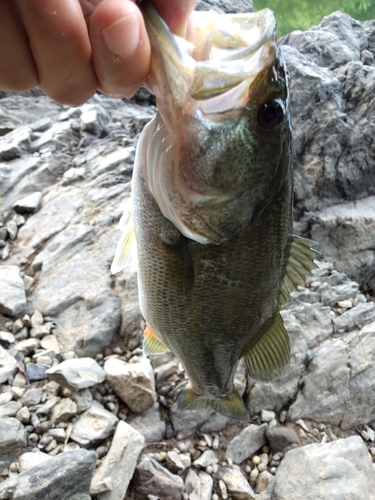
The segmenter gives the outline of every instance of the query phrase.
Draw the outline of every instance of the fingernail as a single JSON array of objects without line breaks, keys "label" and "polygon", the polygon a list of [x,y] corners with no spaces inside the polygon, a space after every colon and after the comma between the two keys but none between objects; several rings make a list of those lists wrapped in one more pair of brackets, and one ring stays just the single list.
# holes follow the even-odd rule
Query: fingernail
[{"label": "fingernail", "polygon": [[118,20],[102,31],[103,37],[108,50],[117,56],[126,57],[133,54],[139,43],[139,21],[137,15],[133,14],[122,18]]}]

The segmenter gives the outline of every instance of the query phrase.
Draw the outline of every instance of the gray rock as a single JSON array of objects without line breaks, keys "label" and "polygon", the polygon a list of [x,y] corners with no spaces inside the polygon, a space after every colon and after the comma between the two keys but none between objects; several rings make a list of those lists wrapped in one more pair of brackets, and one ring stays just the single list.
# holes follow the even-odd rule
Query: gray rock
[{"label": "gray rock", "polygon": [[211,500],[213,484],[213,480],[211,476],[201,470],[198,475],[193,469],[189,469],[185,481],[185,489],[188,496],[189,500]]},{"label": "gray rock", "polygon": [[145,439],[145,441],[150,443],[162,441],[164,439],[166,427],[164,420],[162,420],[159,409],[159,403],[156,402],[152,407],[138,415],[132,418],[128,423],[139,432]]},{"label": "gray rock", "polygon": [[234,500],[255,500],[255,495],[253,490],[243,475],[240,470],[228,467],[224,467],[218,471],[218,477],[223,480]]},{"label": "gray rock", "polygon": [[367,324],[375,321],[375,303],[369,302],[370,303],[359,304],[355,307],[345,312],[340,316],[333,319],[333,328],[335,332],[349,331],[356,327],[361,328]]},{"label": "gray rock", "polygon": [[25,355],[29,355],[39,348],[40,344],[40,340],[35,338],[33,338],[22,340],[16,343],[15,348],[16,350]]},{"label": "gray rock", "polygon": [[83,389],[76,392],[73,392],[71,396],[72,400],[76,403],[77,407],[77,411],[79,414],[89,409],[91,406],[93,399],[92,393],[91,393],[89,389]]},{"label": "gray rock", "polygon": [[267,424],[263,424],[259,426],[254,424],[250,424],[241,431],[238,436],[234,437],[228,446],[226,453],[226,457],[232,459],[234,463],[239,464],[258,450],[266,443],[266,434]]},{"label": "gray rock", "polygon": [[50,455],[40,452],[26,452],[21,455],[18,459],[19,467],[19,472],[21,473],[29,469],[50,459]]},{"label": "gray rock", "polygon": [[106,410],[101,404],[94,400],[91,405],[90,409],[83,413],[76,422],[73,427],[70,438],[85,447],[92,445],[99,441],[103,440],[112,435],[115,429],[118,419],[114,414]]},{"label": "gray rock", "polygon": [[13,206],[14,210],[19,213],[28,213],[36,211],[40,207],[42,198],[42,193],[37,191],[15,202]]},{"label": "gray rock", "polygon": [[112,357],[105,362],[104,368],[107,378],[108,383],[116,393],[129,407],[133,412],[140,413],[152,407],[156,401],[155,382],[152,368],[149,360],[143,357],[139,362],[127,363],[116,358]]},{"label": "gray rock", "polygon": [[96,461],[96,454],[94,451],[78,450],[60,454],[30,468],[18,475],[17,480],[13,477],[2,483],[0,487],[0,496],[5,499],[22,500],[57,500],[88,499],[90,482]]},{"label": "gray rock", "polygon": [[186,410],[182,411],[177,407],[177,403],[171,407],[170,414],[173,428],[175,432],[179,433],[178,438],[182,439],[191,435],[213,414],[213,410],[206,408],[198,410]]},{"label": "gray rock", "polygon": [[318,499],[327,500],[347,498],[363,499],[372,498],[375,486],[375,468],[365,445],[359,436],[353,436],[346,439],[340,439],[331,443],[307,445],[290,451],[286,454],[277,471],[273,498],[279,500],[291,500],[291,490],[295,498],[302,498],[306,500],[314,500]]},{"label": "gray rock", "polygon": [[7,331],[0,331],[0,345],[6,348],[7,347],[11,344],[15,343],[15,336],[11,333]]},{"label": "gray rock", "polygon": [[0,418],[5,417],[15,417],[18,411],[22,408],[22,404],[18,402],[14,401],[11,401],[0,406]]},{"label": "gray rock", "polygon": [[68,398],[62,398],[55,404],[53,406],[50,417],[51,421],[57,424],[61,422],[65,422],[69,420],[69,419],[77,414],[77,406],[75,402],[71,399],[67,397]]},{"label": "gray rock", "polygon": [[135,480],[135,490],[140,494],[146,495],[150,493],[157,495],[168,496],[174,499],[179,500],[182,498],[182,493],[184,486],[183,480],[179,476],[172,474],[153,459],[143,454],[136,469]]},{"label": "gray rock", "polygon": [[43,396],[43,389],[44,388],[33,385],[26,389],[19,401],[22,405],[29,406],[33,406],[39,404]]},{"label": "gray rock", "polygon": [[0,456],[7,455],[11,453],[15,450],[26,446],[27,442],[27,434],[26,430],[22,424],[15,418],[10,418],[4,417],[0,419]]},{"label": "gray rock", "polygon": [[90,358],[74,358],[63,362],[50,368],[46,372],[50,380],[54,380],[62,386],[74,391],[76,391],[87,388],[100,383],[104,381],[106,376],[105,372],[96,361]]},{"label": "gray rock", "polygon": [[[350,277],[361,283],[374,275],[374,228],[373,202],[364,200],[374,196],[374,173],[372,166],[371,139],[374,135],[375,125],[373,114],[375,99],[373,89],[375,78],[375,66],[364,65],[362,51],[368,49],[369,31],[357,21],[342,13],[337,12],[325,18],[320,25],[302,32],[296,31],[283,38],[282,52],[286,58],[291,77],[291,113],[293,117],[295,161],[294,169],[296,214],[303,232],[311,228],[311,236],[319,242],[324,258],[333,261],[336,267],[348,273]],[[358,211],[353,202],[360,202]]]},{"label": "gray rock", "polygon": [[42,366],[39,364],[32,363],[28,363],[26,366],[26,372],[30,382],[36,381],[43,380],[47,378],[46,369]]},{"label": "gray rock", "polygon": [[375,330],[375,322],[364,327],[357,333],[349,333],[326,341],[314,350],[306,373],[301,380],[301,388],[294,403],[290,406],[288,414],[289,418],[294,421],[300,418],[306,418],[339,426],[344,430],[356,427],[361,424],[371,421],[373,414],[373,408],[375,401],[372,397],[374,393],[375,368],[375,342],[374,338]]},{"label": "gray rock", "polygon": [[213,450],[205,450],[200,457],[193,462],[194,466],[200,468],[205,468],[213,464],[215,464],[219,462],[218,458]]},{"label": "gray rock", "polygon": [[15,358],[11,355],[0,345],[0,384],[3,384],[5,382],[15,374],[18,368],[18,364]]},{"label": "gray rock", "polygon": [[291,428],[287,427],[278,427],[270,427],[266,429],[266,436],[269,443],[271,449],[274,453],[282,450],[286,447],[292,444],[298,444],[299,440],[298,436],[295,431]]},{"label": "gray rock", "polygon": [[126,494],[129,483],[132,478],[137,462],[139,456],[142,450],[144,442],[143,436],[125,422],[120,421],[117,426],[112,442],[111,448],[94,476],[91,485],[91,490],[98,484],[103,482],[106,478],[110,478],[111,490],[101,492],[97,496],[98,500],[123,500]]},{"label": "gray rock", "polygon": [[219,13],[240,13],[253,12],[253,4],[252,0],[243,0],[239,3],[234,3],[229,0],[198,0],[195,9],[201,11],[210,10],[212,9]]},{"label": "gray rock", "polygon": [[0,314],[4,314],[12,316],[16,316],[24,311],[26,307],[26,298],[24,282],[20,274],[20,269],[16,266],[0,266],[0,280],[1,284],[0,293]]}]

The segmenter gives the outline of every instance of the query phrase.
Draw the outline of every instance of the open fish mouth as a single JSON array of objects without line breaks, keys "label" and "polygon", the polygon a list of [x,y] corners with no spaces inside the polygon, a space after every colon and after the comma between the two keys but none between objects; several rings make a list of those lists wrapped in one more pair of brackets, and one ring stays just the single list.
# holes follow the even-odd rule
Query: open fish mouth
[{"label": "open fish mouth", "polygon": [[[189,41],[172,34],[157,12],[149,3],[145,2],[142,7],[152,48],[151,71],[145,86],[155,94],[160,116],[150,132],[149,151],[147,162],[147,175],[149,188],[165,218],[169,220],[187,237],[203,244],[212,243],[219,244],[231,237],[248,224],[254,211],[251,203],[240,221],[231,215],[248,201],[241,195],[242,187],[223,180],[217,182],[217,176],[208,174],[208,167],[201,165],[206,161],[215,168],[211,153],[217,157],[222,153],[209,142],[213,132],[223,137],[245,113],[249,114],[249,107],[259,100],[270,74],[274,81],[278,80],[277,67],[280,54],[277,46],[275,14],[268,8],[255,13],[220,15],[214,12],[194,12],[192,16],[192,28]],[[194,148],[190,135],[200,138],[201,152]],[[215,141],[223,143],[220,138]]]}]

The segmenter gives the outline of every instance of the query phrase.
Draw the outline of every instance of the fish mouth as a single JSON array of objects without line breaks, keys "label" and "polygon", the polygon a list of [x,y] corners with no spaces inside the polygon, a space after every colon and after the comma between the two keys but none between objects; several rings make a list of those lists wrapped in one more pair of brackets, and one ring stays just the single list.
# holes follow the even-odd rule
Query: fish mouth
[{"label": "fish mouth", "polygon": [[[164,62],[173,75],[184,73],[186,77],[182,80],[181,76],[177,77],[180,94],[184,94],[197,101],[207,100],[225,93],[238,85],[242,82],[254,79],[258,73],[271,65],[276,58],[276,18],[274,12],[267,8],[254,13],[236,14],[219,14],[213,11],[195,11],[191,16],[193,31],[189,41],[171,33],[169,29],[152,5],[147,2],[143,2],[142,7],[148,32],[154,42],[164,54]],[[145,83],[154,94],[155,86],[152,79]]]}]

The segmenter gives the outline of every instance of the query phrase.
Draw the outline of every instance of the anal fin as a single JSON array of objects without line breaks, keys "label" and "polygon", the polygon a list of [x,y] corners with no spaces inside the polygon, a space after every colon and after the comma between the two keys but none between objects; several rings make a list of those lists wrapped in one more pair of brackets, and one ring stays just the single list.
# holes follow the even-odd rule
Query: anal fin
[{"label": "anal fin", "polygon": [[219,397],[196,394],[193,388],[189,384],[182,392],[178,400],[178,406],[180,409],[191,410],[202,408],[211,408],[225,416],[231,418],[238,420],[249,420],[249,414],[243,400],[236,389],[230,394]]},{"label": "anal fin", "polygon": [[271,324],[267,330],[256,343],[244,356],[245,363],[248,374],[255,379],[265,381],[272,380],[275,376],[280,374],[290,361],[290,345],[288,333],[285,329],[281,315],[277,312]]},{"label": "anal fin", "polygon": [[170,350],[159,337],[155,331],[147,324],[144,331],[143,346],[143,351],[146,356],[154,354],[159,354],[171,351]]}]

